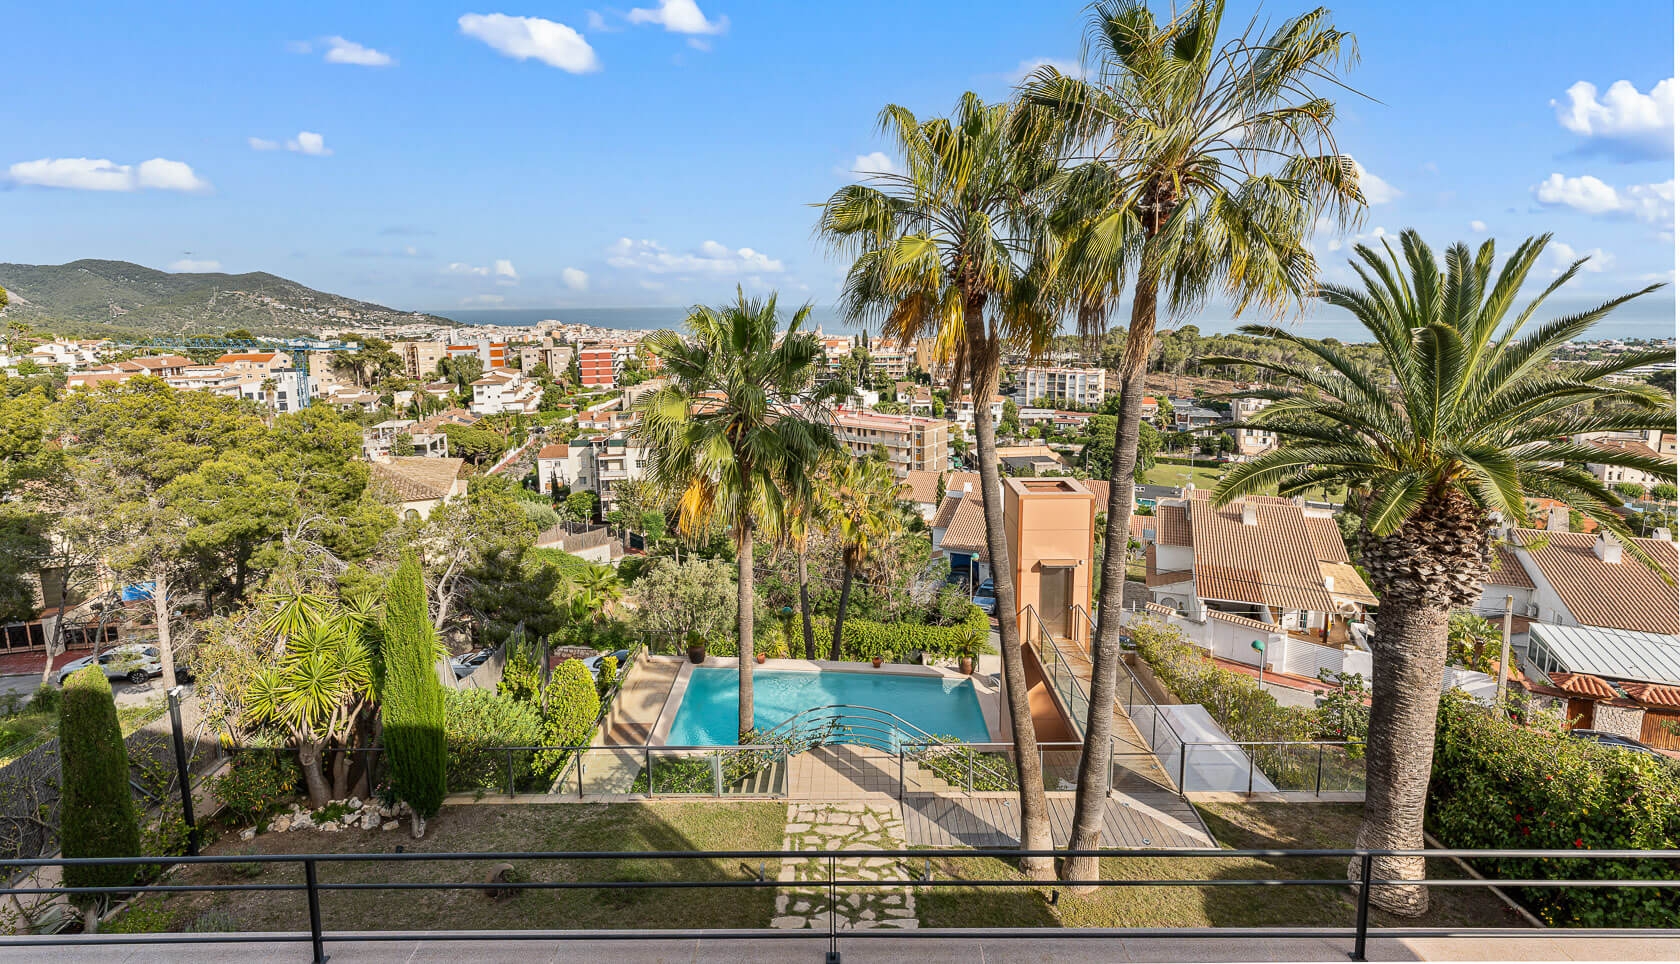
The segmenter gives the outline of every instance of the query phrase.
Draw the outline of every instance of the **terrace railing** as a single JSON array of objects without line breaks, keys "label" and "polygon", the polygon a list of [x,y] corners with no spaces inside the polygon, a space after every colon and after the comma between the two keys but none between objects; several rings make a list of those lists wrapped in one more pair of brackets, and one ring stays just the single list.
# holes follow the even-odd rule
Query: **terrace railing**
[{"label": "terrace railing", "polygon": [[[1250,939],[1347,939],[1353,961],[1365,961],[1370,936],[1464,938],[1467,951],[1488,939],[1543,935],[1550,941],[1585,941],[1608,938],[1675,938],[1676,930],[1616,928],[1389,928],[1371,926],[1370,907],[1373,887],[1418,884],[1434,888],[1677,889],[1680,879],[1509,879],[1497,876],[1398,880],[1378,878],[1373,863],[1380,857],[1588,860],[1602,866],[1611,861],[1680,861],[1680,851],[1596,850],[1221,850],[1219,858],[1254,858],[1269,862],[1326,858],[1358,861],[1358,878],[1194,879],[1196,860],[1207,861],[1210,851],[1172,849],[1011,851],[1012,856],[1149,858],[1187,868],[1174,880],[1113,877],[1061,882],[1060,886],[1085,888],[1237,886],[1259,888],[1258,895],[1277,887],[1357,888],[1353,927],[1110,928],[844,929],[832,910],[825,930],[730,929],[516,930],[511,929],[330,932],[322,911],[321,894],[357,891],[502,891],[511,885],[479,874],[447,881],[413,880],[400,869],[415,861],[452,861],[481,868],[509,861],[563,861],[599,866],[602,861],[712,861],[740,868],[737,876],[706,880],[691,874],[656,880],[601,871],[594,879],[528,880],[512,885],[522,889],[599,891],[715,889],[745,891],[823,886],[833,895],[891,888],[1032,889],[1043,885],[1017,878],[956,877],[946,869],[961,861],[993,861],[997,852],[972,849],[856,851],[728,851],[255,854],[244,853],[194,857],[52,858],[14,861],[21,867],[108,866],[165,866],[161,883],[98,887],[32,886],[7,889],[6,896],[61,898],[97,894],[113,900],[143,894],[304,893],[307,912],[295,932],[41,934],[0,938],[0,947],[183,946],[195,944],[297,944],[307,948],[313,963],[325,964],[328,942],[385,942],[427,940],[495,940],[590,941],[635,939],[825,941],[829,960],[838,960],[840,940],[1040,940],[1055,938]],[[193,883],[170,881],[167,871],[195,866],[235,864],[301,868],[301,882]],[[392,867],[385,879],[372,882],[322,881],[321,869],[369,861]],[[826,878],[782,882],[769,868],[772,861],[806,861],[826,869]],[[890,862],[900,873],[880,879],[864,879],[854,871],[861,859]],[[947,876],[935,876],[932,860],[940,860]],[[1586,957],[1604,956],[1583,943]]]}]

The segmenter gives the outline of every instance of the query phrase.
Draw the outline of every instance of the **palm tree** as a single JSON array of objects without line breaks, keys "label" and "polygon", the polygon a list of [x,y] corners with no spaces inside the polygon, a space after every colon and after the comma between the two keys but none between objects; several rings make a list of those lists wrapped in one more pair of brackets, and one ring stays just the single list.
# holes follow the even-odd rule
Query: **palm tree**
[{"label": "palm tree", "polygon": [[823,356],[819,341],[803,328],[811,311],[808,304],[794,313],[785,332],[780,332],[776,296],[752,301],[739,291],[736,303],[715,308],[697,307],[687,320],[688,340],[671,331],[658,332],[645,342],[665,366],[669,384],[644,398],[637,432],[647,442],[649,476],[663,489],[679,493],[679,525],[685,536],[705,532],[715,519],[730,527],[738,560],[739,685],[738,724],[743,736],[754,729],[752,696],[754,534],[764,517],[774,514],[784,480],[803,475],[838,444],[826,415],[827,406],[845,389],[841,382],[813,385]]},{"label": "palm tree", "polygon": [[[1513,316],[1510,309],[1550,236],[1527,239],[1494,275],[1494,243],[1487,240],[1475,253],[1461,243],[1447,249],[1443,265],[1414,231],[1400,236],[1404,262],[1386,240],[1382,251],[1358,245],[1352,264],[1363,286],[1323,285],[1322,300],[1351,312],[1380,348],[1380,364],[1363,368],[1340,344],[1306,339],[1276,327],[1252,325],[1239,330],[1297,350],[1289,360],[1250,362],[1285,378],[1286,386],[1243,393],[1273,403],[1255,420],[1280,436],[1281,448],[1234,468],[1217,485],[1213,499],[1219,504],[1275,486],[1286,496],[1329,483],[1361,493],[1360,560],[1381,600],[1375,635],[1364,820],[1355,844],[1362,848],[1423,849],[1423,813],[1431,768],[1441,675],[1447,653],[1451,613],[1478,600],[1492,553],[1491,513],[1513,522],[1527,519],[1526,497],[1546,497],[1566,503],[1618,539],[1631,540],[1618,497],[1583,468],[1587,461],[1625,467],[1673,481],[1676,465],[1661,458],[1602,450],[1570,439],[1591,432],[1673,428],[1674,398],[1650,386],[1610,384],[1610,375],[1673,357],[1672,350],[1628,351],[1607,362],[1567,367],[1551,365],[1552,356],[1618,306],[1659,286],[1615,298],[1591,310],[1528,326],[1547,296],[1574,277],[1586,259],[1578,260]],[[1425,887],[1398,884],[1373,891],[1379,906],[1410,917],[1428,909]],[[1381,879],[1420,879],[1422,858],[1378,858],[1372,871]],[[1650,559],[1638,544],[1627,540],[1629,553]]]},{"label": "palm tree", "polygon": [[808,553],[809,539],[813,529],[821,526],[822,505],[816,496],[814,480],[823,474],[823,470],[814,468],[809,472],[796,478],[784,480],[780,509],[773,521],[773,527],[779,541],[784,545],[790,545],[795,555],[805,655],[806,660],[816,660],[816,655],[809,589]]},{"label": "palm tree", "polygon": [[[1111,776],[1112,705],[1117,682],[1126,559],[1144,386],[1163,289],[1170,313],[1185,313],[1220,292],[1240,311],[1252,305],[1279,312],[1310,299],[1317,269],[1307,239],[1326,210],[1341,226],[1351,223],[1363,206],[1355,166],[1337,150],[1332,130],[1335,105],[1312,89],[1320,82],[1330,85],[1354,54],[1352,37],[1333,28],[1323,8],[1289,19],[1264,40],[1248,31],[1221,43],[1224,0],[1193,0],[1160,25],[1145,0],[1101,0],[1091,10],[1088,35],[1098,70],[1089,81],[1044,66],[1024,84],[1015,118],[1016,137],[1059,144],[1069,163],[1059,180],[1051,218],[1063,243],[1057,254],[1056,293],[1077,317],[1080,330],[1094,345],[1121,298],[1128,267],[1133,274],[1131,315],[1120,372],[1120,405],[1111,467],[1089,718],[1079,772],[1071,847],[1098,848]],[[1097,859],[1080,857],[1063,865],[1066,880],[1095,879]]]},{"label": "palm tree", "polygon": [[830,660],[840,660],[843,627],[855,574],[893,540],[903,528],[903,515],[897,504],[899,483],[889,464],[873,459],[841,459],[833,462],[821,490],[822,514],[838,541],[841,549],[843,575],[832,638]]},{"label": "palm tree", "polygon": [[[1007,106],[986,104],[972,91],[963,95],[952,117],[920,120],[904,107],[889,104],[880,114],[879,127],[894,143],[904,172],[873,175],[869,182],[843,187],[826,202],[817,231],[853,260],[841,296],[844,309],[853,316],[881,318],[885,333],[904,342],[931,335],[952,365],[955,395],[966,381],[976,401],[974,422],[990,563],[997,585],[1002,661],[1010,708],[1021,798],[1023,850],[1048,850],[1051,845],[1047,807],[1032,722],[1003,515],[995,432],[988,402],[996,393],[1000,355],[1006,346],[1036,357],[1057,329],[1040,296],[1044,231],[1038,199],[1055,171],[1055,159],[1046,151],[1020,151],[1010,137]],[[1049,877],[1054,869],[1047,858],[1030,858],[1023,867],[1033,877]]]}]

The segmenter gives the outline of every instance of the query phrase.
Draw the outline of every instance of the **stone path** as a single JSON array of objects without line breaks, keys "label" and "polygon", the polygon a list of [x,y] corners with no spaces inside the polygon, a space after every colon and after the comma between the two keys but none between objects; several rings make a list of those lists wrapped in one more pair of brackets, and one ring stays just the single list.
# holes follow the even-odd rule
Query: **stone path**
[{"label": "stone path", "polygon": [[[906,846],[903,823],[895,808],[857,803],[814,803],[790,802],[782,846],[784,850],[849,850],[902,849]],[[786,858],[778,878],[784,883],[811,882],[810,886],[790,886],[779,890],[772,927],[786,929],[828,929],[831,908],[828,889],[829,860]],[[837,888],[834,894],[837,930],[884,928],[915,929],[918,925],[913,890],[908,887],[884,888]],[[913,875],[910,870],[892,859],[841,857],[835,861],[836,880],[904,879]]]}]

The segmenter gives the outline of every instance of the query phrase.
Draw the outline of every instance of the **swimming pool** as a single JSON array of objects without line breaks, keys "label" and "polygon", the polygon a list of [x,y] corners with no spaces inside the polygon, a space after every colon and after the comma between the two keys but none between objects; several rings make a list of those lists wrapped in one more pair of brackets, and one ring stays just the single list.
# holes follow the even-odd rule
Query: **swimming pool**
[{"label": "swimming pool", "polygon": [[[927,733],[977,743],[988,742],[989,734],[972,680],[933,676],[896,674],[877,670],[852,671],[838,670],[803,671],[761,670],[754,673],[754,722],[756,729],[768,729],[809,708],[841,704],[870,707],[891,713]],[[695,667],[665,742],[672,746],[727,746],[737,742],[738,670],[724,667]]]}]

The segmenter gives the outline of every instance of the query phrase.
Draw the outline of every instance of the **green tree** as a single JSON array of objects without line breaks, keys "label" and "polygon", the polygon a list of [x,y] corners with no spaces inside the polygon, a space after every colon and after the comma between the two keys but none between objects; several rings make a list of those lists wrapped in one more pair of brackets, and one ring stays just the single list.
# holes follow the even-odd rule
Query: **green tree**
[{"label": "green tree", "polygon": [[446,628],[467,592],[474,572],[484,573],[486,560],[506,553],[502,572],[516,572],[520,554],[535,542],[538,532],[514,492],[515,485],[503,477],[485,476],[471,479],[465,497],[445,501],[422,522],[409,524],[406,541],[416,549],[430,589],[434,626],[440,631]]},{"label": "green tree", "polygon": [[1669,483],[1659,483],[1651,487],[1651,495],[1654,499],[1671,502],[1675,501],[1677,493],[1677,488],[1675,484]]},{"label": "green tree", "polygon": [[707,640],[718,639],[737,618],[737,595],[729,565],[721,560],[692,558],[680,564],[669,558],[662,558],[635,582],[632,595],[639,617],[647,628],[663,635],[669,640],[680,640],[692,632]]},{"label": "green tree", "polygon": [[811,306],[797,309],[782,332],[775,297],[751,302],[741,292],[735,304],[695,310],[688,319],[689,340],[667,330],[651,336],[645,343],[663,363],[669,382],[642,400],[638,432],[648,445],[650,477],[668,490],[679,493],[679,525],[686,536],[705,530],[715,519],[729,528],[738,560],[737,610],[740,663],[738,723],[742,735],[754,730],[752,694],[754,533],[781,497],[780,482],[807,472],[839,444],[821,412],[846,389],[838,380],[814,386],[824,358],[819,341],[804,329]]},{"label": "green tree", "polygon": [[840,546],[843,574],[829,659],[841,660],[842,634],[853,581],[857,573],[890,543],[903,528],[903,514],[896,503],[900,485],[889,465],[871,460],[836,459],[832,463],[827,477],[820,482],[819,497],[823,503],[822,516]]},{"label": "green tree", "polygon": [[[1324,8],[1286,19],[1267,39],[1245,32],[1221,41],[1224,0],[1188,0],[1161,24],[1145,0],[1100,0],[1091,8],[1087,32],[1097,63],[1089,81],[1043,66],[1026,81],[1016,121],[1026,137],[1050,139],[1075,158],[1061,180],[1053,218],[1063,230],[1057,291],[1077,315],[1082,335],[1099,336],[1119,304],[1128,269],[1133,279],[1131,315],[1120,372],[1121,407],[1116,428],[1092,678],[1091,708],[1081,760],[1071,846],[1082,850],[1099,847],[1110,779],[1113,697],[1117,683],[1125,569],[1144,386],[1163,288],[1170,312],[1185,313],[1218,292],[1230,299],[1238,313],[1250,306],[1279,310],[1311,297],[1316,268],[1308,239],[1325,210],[1340,226],[1350,224],[1364,205],[1353,163],[1340,154],[1333,137],[1334,103],[1313,88],[1339,85],[1340,68],[1354,57],[1353,37],[1334,28]],[[1066,862],[1066,879],[1091,879],[1098,869],[1095,857]]]},{"label": "green tree", "polygon": [[[963,95],[952,117],[920,120],[904,107],[890,104],[881,111],[879,126],[892,142],[904,173],[877,175],[870,183],[844,186],[826,202],[817,230],[852,261],[843,287],[842,308],[851,317],[884,319],[885,334],[905,344],[930,335],[949,348],[953,390],[960,394],[965,383],[976,401],[974,425],[989,555],[994,573],[1011,573],[1002,507],[996,433],[989,402],[997,393],[1001,355],[1006,346],[1037,356],[1055,333],[1059,318],[1044,308],[1042,255],[1048,235],[1039,202],[1056,172],[1056,158],[1045,150],[1020,150],[1010,137],[1007,106],[986,104],[971,91]],[[1021,800],[1023,850],[1049,850],[1051,838],[1036,737],[1032,725],[1012,580],[997,579],[1002,664],[1010,704]],[[1023,865],[1035,879],[1054,875],[1048,858],[1028,858]]]},{"label": "green tree", "polygon": [[1612,486],[1613,490],[1629,501],[1637,500],[1643,498],[1645,494],[1645,487],[1637,483],[1629,482],[1620,482]]},{"label": "green tree", "polygon": [[1005,398],[1002,409],[1002,417],[999,424],[999,430],[1008,436],[1015,436],[1021,433],[1019,418],[1019,407],[1013,400]]},{"label": "green tree", "polygon": [[413,438],[410,433],[404,431],[398,433],[393,439],[390,451],[391,456],[406,457],[414,456],[416,451]]},{"label": "green tree", "polygon": [[570,493],[565,499],[563,504],[566,516],[569,520],[586,523],[590,522],[595,515],[597,500],[595,493],[587,490],[581,490]]},{"label": "green tree", "polygon": [[[139,827],[130,790],[128,758],[109,683],[99,666],[88,666],[66,678],[61,700],[59,729],[62,790],[60,809],[60,838],[64,858],[133,857],[140,855]],[[124,886],[134,878],[134,866],[68,866],[62,869],[65,887],[113,887]],[[110,894],[77,894],[72,900],[87,909],[88,931],[97,930],[98,908],[108,901]]]},{"label": "green tree", "polygon": [[1486,673],[1494,672],[1502,642],[1502,633],[1492,623],[1470,611],[1456,611],[1449,618],[1447,664]]},{"label": "green tree", "polygon": [[[1330,305],[1350,311],[1381,348],[1380,375],[1363,369],[1338,345],[1307,340],[1279,327],[1246,325],[1241,331],[1304,350],[1301,361],[1261,362],[1260,367],[1282,376],[1284,387],[1246,391],[1245,396],[1272,400],[1262,419],[1280,437],[1280,448],[1227,472],[1213,492],[1218,503],[1272,488],[1287,496],[1326,484],[1345,485],[1361,495],[1360,562],[1382,602],[1379,631],[1372,640],[1373,684],[1365,816],[1356,845],[1381,849],[1421,849],[1441,674],[1447,658],[1451,612],[1478,601],[1487,574],[1492,511],[1508,519],[1526,519],[1528,497],[1556,498],[1624,541],[1630,536],[1618,498],[1583,468],[1588,461],[1630,468],[1673,481],[1674,462],[1566,441],[1580,433],[1672,427],[1675,417],[1673,398],[1644,385],[1616,385],[1610,376],[1673,356],[1671,350],[1634,351],[1571,370],[1551,369],[1549,359],[1618,306],[1658,286],[1528,328],[1547,297],[1580,272],[1579,259],[1512,317],[1511,308],[1550,237],[1526,239],[1495,274],[1495,244],[1451,246],[1443,264],[1415,232],[1406,231],[1397,252],[1385,241],[1381,251],[1360,244],[1352,263],[1361,286],[1323,285],[1320,296]],[[1373,899],[1391,911],[1411,917],[1427,909],[1427,890],[1419,885],[1380,887]],[[1419,858],[1378,858],[1374,873],[1385,879],[1419,879],[1424,865]],[[1644,550],[1629,540],[1629,553],[1644,558]]]},{"label": "green tree", "polygon": [[444,713],[444,694],[436,666],[440,652],[437,634],[428,616],[427,596],[418,560],[407,554],[388,583],[383,624],[381,655],[384,665],[384,681],[381,696],[382,734],[388,757],[393,791],[413,809],[413,837],[422,837],[426,821],[435,816],[446,792],[447,752]]},{"label": "green tree", "polygon": [[493,461],[508,449],[507,439],[497,432],[472,426],[448,424],[441,427],[445,436],[448,453],[452,456],[462,458],[476,466]]}]

